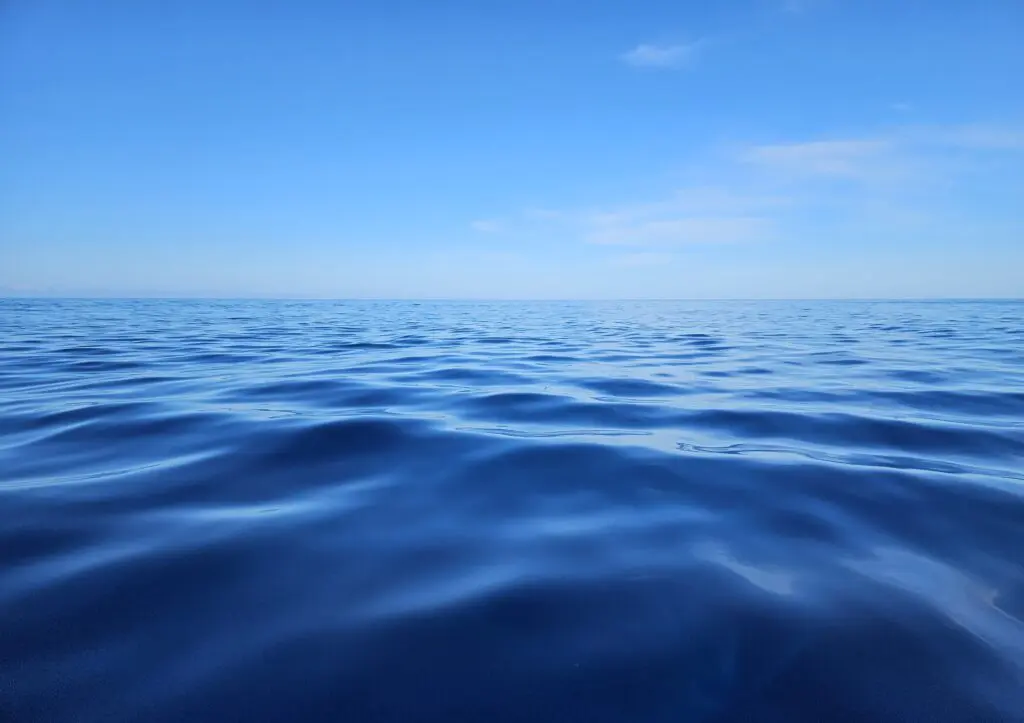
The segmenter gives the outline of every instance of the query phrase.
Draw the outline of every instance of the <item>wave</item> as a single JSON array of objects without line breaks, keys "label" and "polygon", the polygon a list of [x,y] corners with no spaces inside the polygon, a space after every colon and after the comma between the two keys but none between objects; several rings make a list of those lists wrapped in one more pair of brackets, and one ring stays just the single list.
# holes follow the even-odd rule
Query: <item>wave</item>
[{"label": "wave", "polygon": [[0,681],[0,719],[15,721],[675,721],[1021,721],[1024,685],[1024,368],[1015,354],[1022,303],[527,303],[0,301]]}]

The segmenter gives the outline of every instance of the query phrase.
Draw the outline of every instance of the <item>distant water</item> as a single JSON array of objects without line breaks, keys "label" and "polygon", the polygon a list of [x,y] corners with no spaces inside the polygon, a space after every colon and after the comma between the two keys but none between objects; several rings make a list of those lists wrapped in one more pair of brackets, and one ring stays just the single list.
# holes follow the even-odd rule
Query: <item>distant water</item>
[{"label": "distant water", "polygon": [[984,722],[1024,720],[1024,303],[674,303],[492,303],[69,301],[0,301],[0,720],[15,722],[508,722],[603,723]]}]

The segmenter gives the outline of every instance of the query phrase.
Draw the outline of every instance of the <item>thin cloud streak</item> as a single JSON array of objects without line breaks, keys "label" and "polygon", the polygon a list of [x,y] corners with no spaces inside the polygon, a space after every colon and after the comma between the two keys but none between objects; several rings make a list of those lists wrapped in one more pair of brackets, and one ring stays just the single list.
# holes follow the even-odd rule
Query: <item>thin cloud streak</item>
[{"label": "thin cloud streak", "polygon": [[978,123],[942,128],[922,128],[911,131],[905,138],[909,142],[947,146],[953,148],[987,151],[1024,151],[1024,129],[1018,127]]},{"label": "thin cloud streak", "polygon": [[639,267],[662,266],[670,264],[677,260],[677,256],[673,254],[664,252],[637,252],[635,253],[624,254],[614,257],[610,260],[613,265],[623,267]]},{"label": "thin cloud streak", "polygon": [[665,69],[679,69],[687,66],[694,60],[699,43],[670,45],[640,44],[620,57],[628,65],[640,68]]},{"label": "thin cloud streak", "polygon": [[806,238],[817,229],[887,228],[918,235],[941,232],[949,224],[942,213],[946,199],[955,204],[955,190],[977,174],[977,158],[986,153],[1024,150],[1024,132],[1012,127],[978,124],[928,128],[905,126],[866,137],[752,145],[722,155],[708,165],[693,169],[695,177],[716,179],[715,184],[683,187],[646,201],[567,208],[531,208],[509,218],[504,238],[532,243],[539,239],[624,249],[636,266],[660,253],[681,253],[680,249],[702,245],[732,245]]},{"label": "thin cloud streak", "polygon": [[500,221],[492,219],[482,219],[471,222],[470,226],[475,232],[486,234],[494,234],[502,232],[504,229],[504,224]]},{"label": "thin cloud streak", "polygon": [[740,157],[744,162],[800,175],[851,178],[863,178],[875,175],[878,169],[878,163],[893,146],[887,140],[835,140],[756,146],[745,150]]},{"label": "thin cloud streak", "polygon": [[734,193],[719,187],[692,187],[679,190],[664,198],[645,202],[574,209],[530,209],[523,212],[517,223],[511,222],[509,236],[527,238],[554,234],[592,245],[665,249],[691,245],[741,243],[762,240],[772,236],[772,221],[769,212],[791,205],[791,200],[779,195]]},{"label": "thin cloud streak", "polygon": [[675,246],[693,244],[713,244],[746,242],[765,237],[771,225],[767,219],[756,217],[685,217],[622,223],[614,222],[608,223],[601,219],[595,219],[584,236],[586,242],[602,245],[631,246]]}]

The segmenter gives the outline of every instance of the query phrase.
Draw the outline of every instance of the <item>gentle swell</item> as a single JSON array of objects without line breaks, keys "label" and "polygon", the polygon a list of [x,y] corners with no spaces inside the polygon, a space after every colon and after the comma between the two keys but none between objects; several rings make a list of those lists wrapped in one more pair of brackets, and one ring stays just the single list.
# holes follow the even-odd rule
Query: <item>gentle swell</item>
[{"label": "gentle swell", "polygon": [[508,303],[80,301],[6,301],[0,311],[0,720],[98,723],[111,721],[622,722],[1019,721],[1024,698],[1024,303]]}]

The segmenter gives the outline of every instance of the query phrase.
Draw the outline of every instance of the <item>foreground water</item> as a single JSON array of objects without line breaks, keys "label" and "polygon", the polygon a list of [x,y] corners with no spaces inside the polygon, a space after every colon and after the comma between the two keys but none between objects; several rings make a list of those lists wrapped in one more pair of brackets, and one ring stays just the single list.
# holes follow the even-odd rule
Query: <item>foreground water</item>
[{"label": "foreground water", "polygon": [[1024,721],[1024,303],[348,303],[0,300],[0,719],[18,722],[218,721],[532,721],[583,722]]}]

